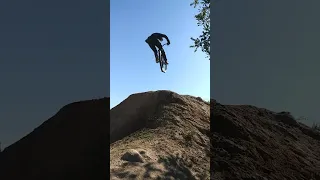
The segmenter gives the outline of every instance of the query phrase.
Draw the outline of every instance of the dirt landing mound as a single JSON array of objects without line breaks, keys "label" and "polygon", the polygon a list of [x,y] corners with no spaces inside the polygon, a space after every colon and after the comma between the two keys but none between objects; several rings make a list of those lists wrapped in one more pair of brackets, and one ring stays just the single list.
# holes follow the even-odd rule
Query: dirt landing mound
[{"label": "dirt landing mound", "polygon": [[17,142],[5,149],[0,156],[0,178],[4,180],[29,179],[38,180],[77,179],[107,179],[107,175],[104,170],[109,168],[106,163],[108,148],[109,134],[108,136],[109,122],[109,97],[104,99],[85,101],[73,103],[64,107],[53,117],[46,121],[32,132]]},{"label": "dirt landing mound", "polygon": [[210,122],[209,118],[210,112],[210,107],[208,103],[196,97],[180,95],[170,91],[156,91],[131,95],[123,102],[111,110],[111,126],[110,128],[112,144],[110,144],[110,163],[111,179],[209,179],[209,148],[210,142],[209,138],[210,132]]},{"label": "dirt landing mound", "polygon": [[320,133],[296,121],[289,113],[285,112],[277,113],[264,109],[246,105],[222,105],[211,99],[211,117],[213,122],[212,131],[212,154],[211,161],[213,170],[211,178],[218,180],[228,179],[229,180],[240,180],[244,179],[257,180],[316,180],[320,179]]}]

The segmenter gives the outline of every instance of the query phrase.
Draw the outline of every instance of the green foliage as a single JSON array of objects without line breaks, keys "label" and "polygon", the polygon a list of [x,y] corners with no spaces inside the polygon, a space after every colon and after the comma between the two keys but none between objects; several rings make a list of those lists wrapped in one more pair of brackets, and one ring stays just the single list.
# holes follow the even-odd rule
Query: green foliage
[{"label": "green foliage", "polygon": [[202,33],[199,37],[195,38],[191,37],[191,39],[194,43],[195,44],[190,46],[191,48],[195,48],[195,52],[199,49],[197,48],[201,48],[202,52],[206,53],[207,57],[210,61],[210,0],[194,0],[192,1],[194,2],[189,5],[195,7],[193,8],[198,8],[198,14],[195,15],[195,19],[197,20],[197,25],[203,27]]}]

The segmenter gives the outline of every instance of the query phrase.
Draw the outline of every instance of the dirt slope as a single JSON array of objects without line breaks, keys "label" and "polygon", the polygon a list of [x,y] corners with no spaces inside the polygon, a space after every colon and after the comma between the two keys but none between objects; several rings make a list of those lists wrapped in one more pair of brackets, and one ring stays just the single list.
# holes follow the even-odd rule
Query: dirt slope
[{"label": "dirt slope", "polygon": [[290,114],[285,112],[277,113],[268,110],[247,105],[222,105],[211,99],[212,136],[211,165],[214,170],[212,174],[211,178],[217,180],[228,179],[233,180],[261,180],[320,180],[320,133],[296,121]]},{"label": "dirt slope", "polygon": [[210,142],[209,138],[210,126],[209,122],[210,108],[209,104],[198,98],[180,95],[169,91],[156,91],[131,95],[124,101],[110,111],[110,134],[111,138],[110,151],[110,179],[209,179],[209,148]]},{"label": "dirt slope", "polygon": [[[106,163],[109,139],[110,137],[110,179],[209,179],[209,159],[211,155],[211,165],[213,169],[211,179],[282,180],[315,180],[320,179],[320,133],[296,121],[287,112],[277,113],[268,110],[247,105],[222,105],[213,100],[210,108],[208,103],[196,97],[181,95],[168,91],[156,91],[131,95],[124,101],[110,111],[110,127],[109,123],[109,98],[73,103],[64,107],[55,115],[25,137],[5,149],[0,155],[0,178],[8,180],[15,179],[108,179],[105,169],[109,168]],[[209,116],[212,120],[211,133],[209,126]],[[211,153],[208,151],[211,143]]]},{"label": "dirt slope", "polygon": [[109,97],[104,99],[85,101],[73,103],[64,107],[53,117],[46,121],[32,132],[3,151],[0,156],[0,179],[6,180],[21,179],[39,179],[43,180],[72,179],[107,179],[108,174],[103,172],[108,168],[106,161],[108,154],[108,148],[109,137],[108,133],[109,125]]}]

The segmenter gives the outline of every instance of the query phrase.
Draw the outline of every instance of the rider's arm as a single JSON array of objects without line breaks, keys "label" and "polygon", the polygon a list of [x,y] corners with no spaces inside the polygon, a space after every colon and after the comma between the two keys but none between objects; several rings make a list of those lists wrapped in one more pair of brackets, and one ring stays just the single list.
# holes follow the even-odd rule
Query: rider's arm
[{"label": "rider's arm", "polygon": [[170,44],[170,42],[169,38],[164,34],[161,35],[167,40],[167,44]]},{"label": "rider's arm", "polygon": [[167,41],[168,44],[170,44],[170,41],[168,37],[164,34],[159,33],[155,33],[153,34],[159,37],[164,37]]}]

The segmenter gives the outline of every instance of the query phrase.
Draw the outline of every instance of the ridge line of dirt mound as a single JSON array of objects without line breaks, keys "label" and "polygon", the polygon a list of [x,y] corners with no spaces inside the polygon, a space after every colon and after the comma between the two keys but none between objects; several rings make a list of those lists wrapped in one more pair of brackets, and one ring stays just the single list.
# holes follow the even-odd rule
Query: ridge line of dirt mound
[{"label": "ridge line of dirt mound", "polygon": [[[141,93],[132,94],[118,105],[110,110],[110,120],[111,118],[110,127],[110,144],[129,135],[130,134],[147,126],[147,122],[150,121],[162,106],[172,103],[177,103],[186,104],[182,96],[174,92],[165,90],[161,90],[157,91],[152,91]],[[199,100],[203,101],[202,99],[196,98]]]}]

